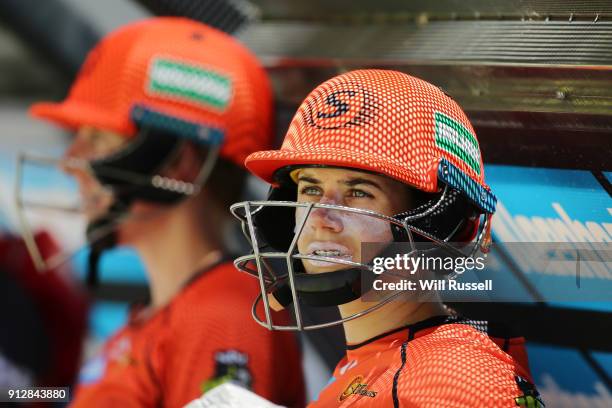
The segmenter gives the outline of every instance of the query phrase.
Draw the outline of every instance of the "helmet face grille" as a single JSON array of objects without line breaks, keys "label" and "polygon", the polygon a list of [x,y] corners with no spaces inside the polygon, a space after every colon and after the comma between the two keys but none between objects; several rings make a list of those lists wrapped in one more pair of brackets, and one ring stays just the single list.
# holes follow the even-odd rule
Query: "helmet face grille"
[{"label": "helmet face grille", "polygon": [[[253,316],[257,322],[270,329],[306,330],[333,326],[361,316],[403,295],[401,290],[377,294],[371,291],[377,265],[376,258],[394,258],[401,254],[412,257],[428,256],[443,260],[472,257],[479,251],[485,235],[481,233],[473,240],[479,231],[487,231],[487,219],[479,229],[479,216],[474,205],[456,190],[446,187],[442,194],[435,194],[430,201],[410,211],[391,217],[373,211],[324,203],[298,202],[288,199],[296,193],[285,187],[273,189],[269,197],[274,200],[236,203],[232,207],[232,212],[242,223],[253,252],[235,260],[236,268],[259,278],[261,294],[253,305]],[[360,247],[349,244],[343,245],[340,237],[333,237],[327,241],[313,243],[319,210],[324,211],[331,218],[344,218],[345,225],[362,222],[375,229],[381,226],[391,229],[390,240],[361,242]],[[306,314],[308,307],[327,308],[347,303],[360,298],[373,303],[367,310],[339,318],[326,315],[321,319]],[[418,277],[454,279],[457,273],[452,269],[435,265],[433,270],[420,268]],[[279,304],[291,312],[296,325],[276,324],[269,309],[278,310]],[[402,277],[402,273],[413,273],[399,267],[390,274],[391,279]],[[264,315],[255,311],[260,300],[267,311]]]}]

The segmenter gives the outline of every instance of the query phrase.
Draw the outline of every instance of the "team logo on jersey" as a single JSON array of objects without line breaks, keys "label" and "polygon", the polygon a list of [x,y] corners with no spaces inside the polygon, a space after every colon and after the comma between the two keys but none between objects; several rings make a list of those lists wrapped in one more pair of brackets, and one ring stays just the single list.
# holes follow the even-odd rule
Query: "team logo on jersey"
[{"label": "team logo on jersey", "polygon": [[478,143],[474,135],[464,126],[459,122],[448,116],[439,112],[434,112],[435,132],[435,142],[438,147],[454,156],[466,164],[477,174],[481,175],[481,157]]},{"label": "team logo on jersey", "polygon": [[515,402],[517,406],[527,408],[544,408],[545,406],[541,398],[539,393],[533,384],[526,379],[520,376],[515,376],[515,380],[518,386],[523,393],[523,395],[515,398]]},{"label": "team logo on jersey", "polygon": [[233,350],[224,350],[216,352],[214,356],[215,362],[215,376],[201,384],[201,390],[203,393],[223,383],[230,382],[251,390],[252,380],[253,380],[251,372],[248,367],[249,360],[248,355],[240,351],[231,349]]},{"label": "team logo on jersey", "polygon": [[352,395],[359,395],[373,398],[377,396],[377,391],[368,390],[368,384],[363,382],[363,376],[357,376],[352,382],[348,384],[347,388],[341,393],[339,397],[339,401],[342,401]]},{"label": "team logo on jersey", "polygon": [[376,115],[378,109],[378,105],[373,95],[360,85],[355,85],[351,84],[350,88],[336,90],[332,92],[317,96],[307,101],[305,115],[306,122],[311,126],[321,129],[338,129],[353,126],[360,126],[369,123]]}]

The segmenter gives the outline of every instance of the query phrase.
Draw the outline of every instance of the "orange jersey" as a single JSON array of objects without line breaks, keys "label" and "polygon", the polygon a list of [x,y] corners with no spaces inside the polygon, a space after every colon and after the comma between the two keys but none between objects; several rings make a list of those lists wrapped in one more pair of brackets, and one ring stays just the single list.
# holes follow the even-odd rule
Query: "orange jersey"
[{"label": "orange jersey", "polygon": [[203,392],[227,380],[242,384],[267,399],[286,406],[303,406],[304,393],[299,349],[294,335],[290,333],[271,332],[254,322],[250,313],[252,300],[258,292],[258,281],[237,271],[231,263],[224,263],[201,274],[190,283],[165,307],[147,319],[139,318],[137,313],[133,313],[128,324],[107,342],[100,353],[84,367],[71,407],[168,407],[180,407],[201,396]]},{"label": "orange jersey", "polygon": [[531,382],[523,337],[493,337],[500,335],[484,322],[444,316],[437,316],[377,337],[362,344],[348,347],[347,354],[336,368],[328,385],[309,407],[403,407],[407,408],[422,407],[458,408],[473,407],[493,408],[502,407],[542,407],[538,394]]}]

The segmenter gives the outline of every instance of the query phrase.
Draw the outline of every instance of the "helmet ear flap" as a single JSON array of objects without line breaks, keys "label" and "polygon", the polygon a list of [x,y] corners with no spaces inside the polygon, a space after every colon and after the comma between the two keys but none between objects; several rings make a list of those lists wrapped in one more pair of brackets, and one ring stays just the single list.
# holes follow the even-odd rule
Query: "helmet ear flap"
[{"label": "helmet ear flap", "polygon": [[95,176],[100,183],[113,189],[116,195],[127,201],[142,200],[165,204],[173,204],[185,196],[180,193],[161,189],[150,184],[128,179],[132,177],[138,179],[150,180],[154,176],[160,172],[163,167],[184,142],[180,137],[172,133],[155,131],[148,129],[142,129],[134,140],[121,150],[105,158],[95,160],[91,162],[91,167]]},{"label": "helmet ear flap", "polygon": [[450,240],[454,242],[471,242],[476,237],[480,223],[480,216],[473,216],[465,219],[464,225],[452,236]]},{"label": "helmet ear flap", "polygon": [[[280,252],[287,252],[293,239],[295,226],[295,208],[286,206],[264,206],[253,215],[253,223],[258,233],[258,237],[264,241],[260,245],[266,245]],[[271,187],[267,199],[269,201],[295,201],[296,195],[296,186]]]},{"label": "helmet ear flap", "polygon": [[[409,225],[430,235],[442,241],[451,242],[469,242],[475,237],[478,227],[479,218],[477,210],[459,190],[449,187],[446,194],[438,193],[430,195],[430,199],[416,208],[393,217],[403,222],[407,218],[423,213],[437,204],[437,208],[433,211],[424,216],[408,221]],[[402,242],[408,239],[407,232],[400,232],[401,228],[395,226],[392,230],[395,241]],[[413,240],[417,242],[426,241],[426,237],[413,233]]]}]

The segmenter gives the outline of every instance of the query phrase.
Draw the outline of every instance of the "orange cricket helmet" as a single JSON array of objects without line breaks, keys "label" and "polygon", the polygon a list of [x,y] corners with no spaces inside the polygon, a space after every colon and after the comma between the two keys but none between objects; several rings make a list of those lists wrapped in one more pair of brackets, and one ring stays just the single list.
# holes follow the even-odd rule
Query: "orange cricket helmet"
[{"label": "orange cricket helmet", "polygon": [[461,191],[485,212],[494,212],[495,199],[485,182],[483,164],[478,142],[472,126],[460,106],[437,87],[418,78],[397,71],[369,69],[352,71],[335,77],[321,84],[308,95],[294,116],[280,149],[256,152],[247,157],[245,164],[250,171],[267,182],[274,184],[277,171],[287,166],[310,165],[321,165],[347,167],[380,173],[425,192],[438,192],[440,179]]}]

